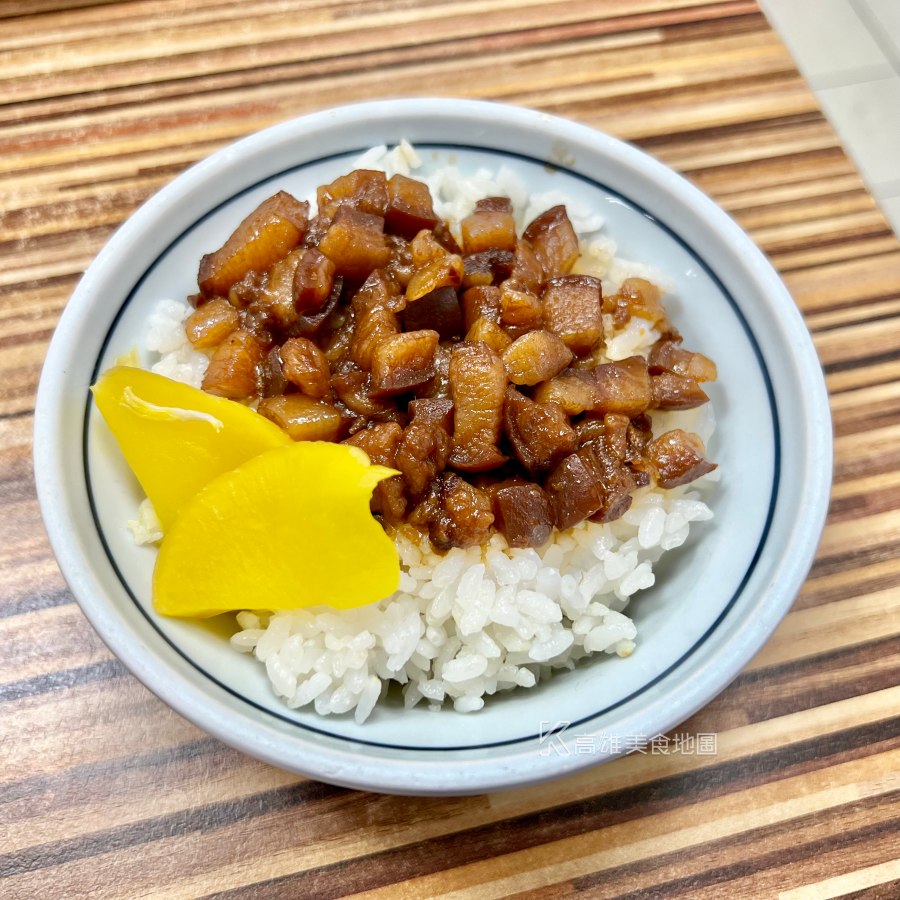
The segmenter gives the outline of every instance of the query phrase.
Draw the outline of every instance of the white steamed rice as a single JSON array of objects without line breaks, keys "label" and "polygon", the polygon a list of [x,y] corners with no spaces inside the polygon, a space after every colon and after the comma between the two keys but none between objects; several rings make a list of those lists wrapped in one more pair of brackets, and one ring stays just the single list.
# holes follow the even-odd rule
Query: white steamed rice
[{"label": "white steamed rice", "polygon": [[[718,473],[672,491],[650,486],[636,491],[631,509],[620,520],[606,524],[582,522],[539,549],[511,549],[498,533],[483,548],[453,549],[442,556],[410,529],[395,538],[401,564],[401,586],[394,596],[355,610],[305,609],[288,612],[246,611],[236,614],[240,630],[230,639],[233,649],[255,655],[264,665],[274,690],[292,708],[311,706],[321,715],[351,714],[362,724],[392,683],[401,685],[406,708],[423,702],[435,710],[451,702],[457,713],[481,710],[487,696],[515,688],[529,688],[556,669],[571,669],[578,660],[593,654],[628,656],[635,648],[636,627],[623,610],[633,594],[654,584],[653,563],[688,540],[691,524],[713,518],[698,489]],[[575,271],[600,277],[605,293],[614,292],[625,277],[642,276],[666,289],[669,281],[652,267],[616,258],[616,244],[598,233],[603,220],[559,191],[529,196],[516,175],[506,167],[463,177],[453,165],[427,177],[438,215],[458,224],[482,197],[504,195],[513,201],[520,227],[553,205],[564,203],[583,243]],[[162,300],[149,319],[146,348],[160,357],[151,370],[198,387],[209,358],[191,347],[182,327],[191,310],[185,301]],[[612,361],[648,351],[659,336],[648,321],[636,318],[616,333],[607,321],[607,355]],[[422,164],[417,151],[405,142],[392,149],[375,146],[354,165],[408,175]],[[677,426],[696,433],[707,443],[715,426],[709,404],[696,410],[652,415],[655,435]],[[158,541],[162,534],[149,501],[144,501],[130,526],[138,543]]]}]

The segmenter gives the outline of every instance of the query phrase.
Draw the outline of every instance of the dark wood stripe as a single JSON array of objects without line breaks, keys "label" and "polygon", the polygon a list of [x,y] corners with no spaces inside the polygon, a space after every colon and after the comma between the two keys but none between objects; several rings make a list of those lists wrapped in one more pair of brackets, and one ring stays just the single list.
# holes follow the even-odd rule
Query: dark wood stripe
[{"label": "dark wood stripe", "polygon": [[[48,217],[55,229],[36,236],[29,242],[29,252],[58,250],[71,245],[71,235],[56,229],[71,228],[73,223],[82,221],[81,216],[89,217],[97,197],[83,198],[77,202],[54,201],[17,208],[10,208],[7,213],[8,219],[3,224],[10,234],[15,234],[16,220],[27,221],[29,217],[37,214]],[[105,224],[87,226],[79,230],[79,253],[84,246],[101,248],[121,219],[121,211],[109,213],[110,221]],[[117,192],[117,198],[136,208],[152,191],[144,190],[138,193]],[[16,239],[0,242],[0,255],[9,254],[9,259],[21,252]],[[106,178],[103,183],[104,188],[111,182]],[[102,186],[94,184],[95,189]]]},{"label": "dark wood stripe", "polygon": [[881,353],[856,357],[832,362],[823,366],[826,375],[834,373],[873,366],[886,362],[893,362],[897,360],[900,355],[900,350],[892,350]]},{"label": "dark wood stripe", "polygon": [[[20,460],[15,470],[4,472],[0,476],[0,486],[3,490],[6,499],[9,505],[24,503],[32,504],[35,500],[35,489],[33,473],[31,469],[30,460],[26,458]],[[7,418],[16,419],[22,416],[11,415]],[[0,397],[4,392],[0,391]]]},{"label": "dark wood stripe", "polygon": [[73,687],[118,678],[127,674],[127,669],[117,660],[112,659],[86,665],[49,673],[15,682],[0,684],[0,702],[11,702]]},{"label": "dark wood stripe", "polygon": [[[867,494],[833,498],[830,509],[830,522],[844,521],[888,511],[900,508],[900,488],[889,488],[875,495]],[[897,424],[900,420],[899,414],[883,424]]]},{"label": "dark wood stripe", "polygon": [[816,573],[816,577],[809,579],[802,594],[798,597],[793,609],[803,609],[844,599],[850,596],[861,596],[894,588],[900,589],[900,572],[892,569],[879,568],[870,568],[861,567],[858,574],[848,583],[846,579],[838,580],[827,574]]},{"label": "dark wood stripe", "polygon": [[[0,5],[0,18],[13,19],[23,17],[27,11],[29,17],[61,11],[76,11],[102,5],[112,5],[121,1],[118,0],[77,0],[38,0],[1,0]],[[27,9],[23,3],[28,3]]]},{"label": "dark wood stripe", "polygon": [[885,883],[873,886],[841,895],[842,900],[896,900],[900,895],[900,879],[895,879]]},{"label": "dark wood stripe", "polygon": [[245,821],[294,807],[303,807],[307,815],[313,815],[317,804],[325,805],[345,791],[316,781],[305,782],[235,800],[180,811],[176,814],[146,819],[137,824],[90,833],[77,838],[29,848],[14,854],[0,855],[0,878],[11,877],[46,868],[64,865],[72,861],[137,847],[144,844],[194,832],[206,833],[241,821]]},{"label": "dark wood stripe", "polygon": [[[867,379],[864,383],[864,387],[880,387],[887,384],[894,384],[896,379],[892,376],[888,367],[895,361],[890,359],[887,367],[880,370],[876,370],[868,374]],[[859,389],[859,385],[851,385],[847,387],[829,387],[829,392],[835,396],[842,394],[846,394]]]},{"label": "dark wood stripe", "polygon": [[[4,784],[0,790],[0,804],[9,804],[26,800],[32,813],[41,812],[52,803],[60,803],[60,798],[66,798],[78,793],[83,785],[102,782],[120,789],[125,778],[143,770],[164,770],[168,767],[215,757],[227,759],[242,755],[211,737],[204,737],[171,748],[155,749],[140,755],[129,757],[115,757],[88,764],[79,765],[51,775],[41,773],[22,780]],[[208,771],[210,767],[205,761],[203,767]]]},{"label": "dark wood stripe", "polygon": [[900,391],[894,396],[884,397],[864,389],[856,394],[858,405],[851,408],[844,406],[839,410],[840,414],[834,424],[834,432],[836,437],[862,434],[895,425],[900,421]]},{"label": "dark wood stripe", "polygon": [[819,556],[815,561],[810,573],[810,577],[822,577],[856,567],[862,569],[867,566],[890,560],[897,560],[897,548],[894,542],[858,549],[849,550],[843,553]]},{"label": "dark wood stripe", "polygon": [[11,334],[0,336],[0,349],[30,344],[37,343],[46,344],[52,336],[56,327],[50,327],[17,334]]},{"label": "dark wood stripe", "polygon": [[[759,139],[764,138],[767,133],[779,130],[789,126],[817,124],[820,120],[820,112],[813,110],[806,112],[772,116],[762,121],[737,121],[687,129],[680,129],[675,133],[650,135],[641,139],[641,147],[652,152],[657,147],[665,147],[673,144],[685,148],[695,144],[700,148],[706,147],[711,139],[719,141],[744,136]],[[708,167],[704,166],[704,173],[739,170],[746,166],[746,162],[723,162],[716,166]],[[812,149],[803,152],[814,154],[821,153],[819,149]],[[835,152],[840,153],[839,149],[835,147]]]},{"label": "dark wood stripe", "polygon": [[[882,314],[869,310],[861,321],[866,323],[885,322],[897,325],[898,319],[896,312],[886,312]],[[813,334],[822,334],[834,331],[840,331],[846,327],[846,323],[837,322],[826,325],[820,325],[811,329]],[[863,304],[862,298],[858,298],[853,301],[829,309],[833,310],[856,307]],[[895,300],[897,296],[889,294],[871,298],[872,302]]]},{"label": "dark wood stripe", "polygon": [[664,42],[671,44],[690,42],[698,40],[721,37],[723,33],[723,25],[727,26],[727,35],[732,36],[739,33],[748,33],[765,34],[769,27],[765,19],[760,17],[755,5],[743,3],[726,20],[676,21],[662,27]]},{"label": "dark wood stripe", "polygon": [[713,700],[707,708],[705,716],[714,716],[722,728],[730,727],[729,720],[735,725],[765,721],[803,710],[819,707],[900,685],[900,633],[896,636],[849,647],[841,647],[831,651],[777,665],[744,672],[735,679],[729,691]]},{"label": "dark wood stripe", "polygon": [[[664,881],[647,888],[627,891],[629,900],[655,900],[690,895],[752,875],[769,867],[795,866],[804,861],[838,850],[852,854],[878,840],[889,843],[900,831],[900,820],[881,821],[854,829],[846,829],[819,840],[805,841],[798,838],[805,826],[815,825],[817,814],[812,814],[692,847],[689,855],[679,851],[661,855],[634,865],[618,867],[571,881],[575,891],[590,891],[599,887],[603,896],[611,896],[602,887],[617,882],[624,882],[640,873],[651,872],[666,866],[691,860],[690,867],[696,870],[685,877]],[[900,797],[899,791],[833,807],[832,814],[839,817],[858,811],[895,806]],[[732,856],[744,848],[746,859],[725,865],[702,868],[704,859],[719,851]],[[777,850],[765,853],[765,844],[779,837],[783,838]]]},{"label": "dark wood stripe", "polygon": [[[786,254],[770,257],[772,262],[783,276],[793,275],[807,271],[814,271],[821,268],[821,261],[818,260],[804,264],[782,265],[779,260],[784,259]],[[851,259],[855,261],[866,260],[876,262],[887,255],[882,248],[879,246],[871,250],[867,247],[859,247],[847,248],[844,256],[839,260]],[[856,300],[849,303],[843,303],[839,302],[826,308],[830,311],[855,305]],[[860,296],[859,302],[865,302],[866,298]],[[845,249],[842,243],[838,248],[833,249]],[[888,242],[892,242],[891,236],[888,236]]]},{"label": "dark wood stripe", "polygon": [[33,278],[17,283],[5,285],[0,285],[0,300],[11,294],[16,294],[26,290],[37,290],[43,288],[57,288],[62,296],[59,302],[60,309],[77,283],[82,273],[66,273]]},{"label": "dark wood stripe", "polygon": [[870,476],[896,471],[900,463],[900,446],[893,446],[878,453],[869,454],[864,452],[855,457],[839,456],[835,459],[833,480],[835,484]]},{"label": "dark wood stripe", "polygon": [[40,591],[24,595],[9,602],[0,602],[0,618],[5,618],[71,604],[75,602],[71,593],[67,588],[50,591]]}]

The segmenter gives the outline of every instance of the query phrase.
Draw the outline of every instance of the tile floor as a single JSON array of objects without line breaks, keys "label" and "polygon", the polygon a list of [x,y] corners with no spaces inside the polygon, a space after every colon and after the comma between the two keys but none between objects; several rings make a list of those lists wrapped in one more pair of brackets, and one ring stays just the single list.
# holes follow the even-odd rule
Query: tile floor
[{"label": "tile floor", "polygon": [[791,52],[800,70],[816,94],[825,113],[829,118],[896,233],[900,236],[900,0],[759,0],[764,12]]}]

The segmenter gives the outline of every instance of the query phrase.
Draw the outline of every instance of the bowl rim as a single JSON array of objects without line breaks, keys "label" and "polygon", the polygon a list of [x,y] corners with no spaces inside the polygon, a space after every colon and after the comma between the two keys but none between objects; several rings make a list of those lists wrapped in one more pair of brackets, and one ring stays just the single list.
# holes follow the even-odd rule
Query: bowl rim
[{"label": "bowl rim", "polygon": [[[121,249],[138,236],[147,223],[240,159],[286,140],[353,122],[387,122],[424,117],[445,128],[463,122],[495,127],[498,122],[522,129],[549,131],[565,143],[612,156],[640,178],[650,179],[716,229],[743,259],[757,284],[780,302],[780,324],[797,350],[792,368],[807,397],[805,429],[807,434],[803,513],[781,553],[778,582],[757,607],[759,618],[741,623],[727,641],[699,664],[691,689],[668,707],[667,729],[678,724],[720,692],[758,651],[790,607],[811,565],[827,512],[833,460],[830,415],[822,370],[801,314],[771,264],[734,221],[690,182],[637,148],[581,124],[523,108],[482,101],[425,98],[366,102],[324,110],[277,124],[233,143],[185,171],[155,194],[119,228],[91,264],[65,308],[48,350],[35,407],[34,457],[37,492],[50,541],[62,571],[84,613],[115,655],[153,692],[197,726],[248,753],[273,764],[344,786],[400,793],[464,794],[511,787],[545,780],[621,754],[614,752],[583,758],[555,759],[550,765],[527,753],[513,754],[502,768],[494,761],[468,760],[463,764],[437,759],[378,759],[366,766],[352,749],[336,747],[335,758],[324,763],[285,747],[283,730],[271,722],[243,722],[237,730],[228,721],[235,711],[221,697],[211,696],[206,685],[189,684],[118,618],[106,598],[95,596],[97,585],[73,542],[64,504],[57,503],[65,488],[67,474],[58,440],[67,367],[57,364],[74,352],[72,323],[90,311],[94,288]],[[449,144],[454,141],[436,138],[432,143]]]}]

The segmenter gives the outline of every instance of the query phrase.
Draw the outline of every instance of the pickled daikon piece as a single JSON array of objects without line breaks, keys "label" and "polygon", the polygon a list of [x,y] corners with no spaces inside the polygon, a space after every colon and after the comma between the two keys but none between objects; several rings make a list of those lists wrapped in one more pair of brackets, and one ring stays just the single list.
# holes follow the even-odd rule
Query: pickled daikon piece
[{"label": "pickled daikon piece", "polygon": [[357,447],[321,442],[299,442],[261,454],[214,479],[186,503],[163,540],[153,576],[154,605],[161,614],[183,617],[204,617],[239,609],[285,610],[326,604],[339,610],[361,606],[389,596],[399,587],[399,561],[395,546],[368,508],[372,492],[378,483],[397,474],[393,469],[369,464],[368,456]]},{"label": "pickled daikon piece", "polygon": [[92,388],[95,402],[113,434],[125,458],[152,504],[165,532],[171,527],[181,507],[210,481],[262,452],[291,443],[290,437],[279,427],[248,407],[142,369],[118,366],[105,372]]}]

